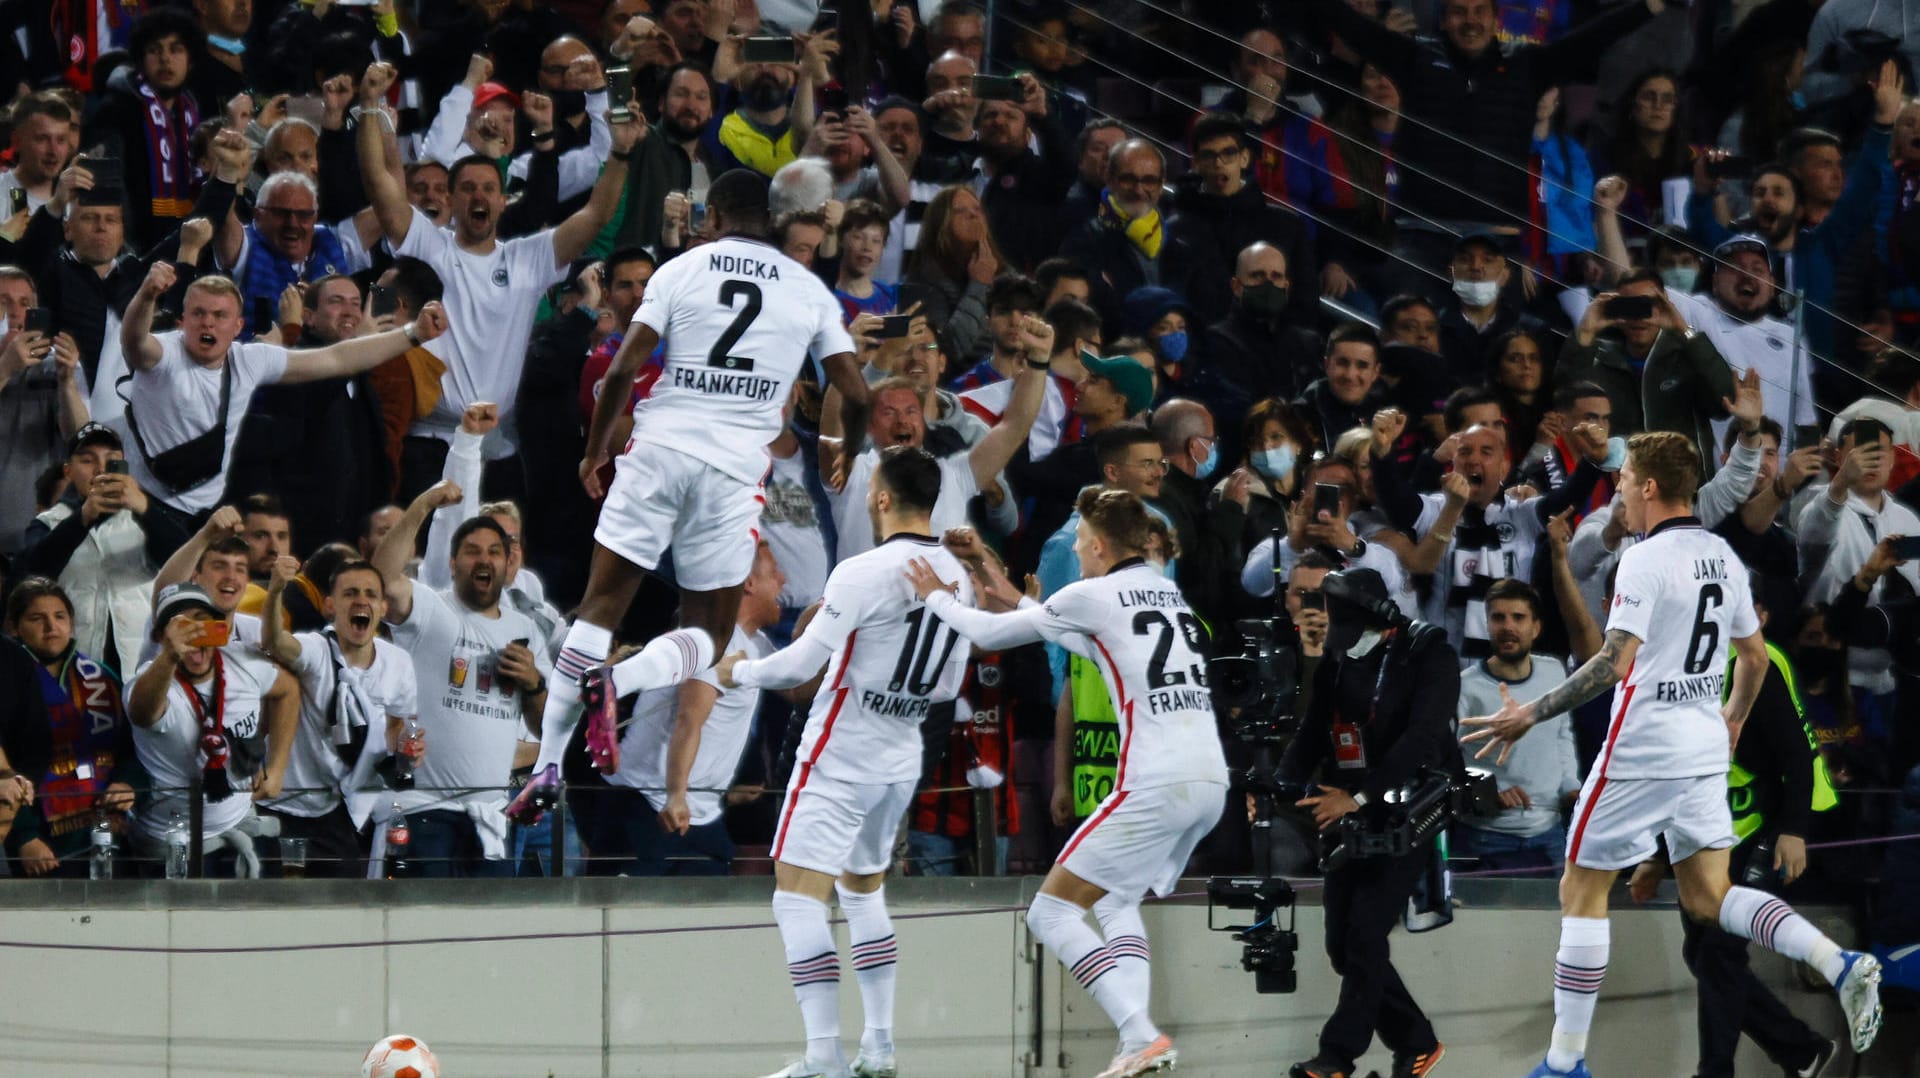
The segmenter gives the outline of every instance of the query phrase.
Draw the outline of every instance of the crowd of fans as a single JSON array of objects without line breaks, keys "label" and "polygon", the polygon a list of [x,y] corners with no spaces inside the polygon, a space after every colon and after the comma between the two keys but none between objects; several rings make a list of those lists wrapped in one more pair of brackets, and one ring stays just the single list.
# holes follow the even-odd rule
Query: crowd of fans
[{"label": "crowd of fans", "polygon": [[[705,192],[730,168],[769,175],[778,246],[834,287],[871,382],[866,430],[847,430],[819,371],[797,388],[764,484],[763,551],[740,615],[745,640],[784,643],[837,560],[868,548],[869,447],[923,445],[946,462],[936,526],[971,526],[1042,593],[1078,578],[1072,505],[1088,485],[1140,494],[1163,525],[1158,559],[1208,628],[1214,656],[1241,651],[1239,619],[1278,616],[1309,666],[1326,637],[1318,580],[1344,565],[1377,568],[1402,611],[1445,628],[1466,669],[1461,714],[1489,711],[1502,685],[1542,692],[1595,648],[1624,534],[1611,489],[1629,434],[1665,429],[1694,439],[1706,475],[1698,512],[1753,568],[1768,639],[1838,796],[1801,840],[1883,834],[1920,772],[1920,565],[1898,541],[1920,531],[1920,218],[1920,103],[1901,5],[1844,0],[1476,0],[1110,3],[877,1],[821,13],[811,0],[145,0],[0,4],[6,109],[0,213],[0,554],[6,557],[0,675],[0,823],[13,876],[86,875],[89,836],[105,820],[129,863],[157,873],[167,831],[199,788],[202,842],[239,873],[277,871],[275,833],[309,840],[311,874],[375,871],[396,813],[411,822],[411,864],[431,875],[592,872],[726,872],[738,849],[764,843],[807,697],[762,702],[735,768],[702,775],[694,827],[663,857],[654,819],[675,791],[571,757],[566,813],[530,833],[503,818],[513,772],[532,762],[547,679],[584,580],[596,507],[575,474],[601,382],[657,266],[711,239]],[[1039,864],[1112,785],[1116,725],[1097,668],[1040,646],[978,656],[957,714],[928,721],[925,789],[905,823],[912,871],[994,873]],[[1494,867],[1557,865],[1565,808],[1607,731],[1603,700],[1499,769],[1505,813],[1458,827],[1454,855]],[[1816,858],[1802,885],[1855,897],[1884,867],[1874,847]],[[638,645],[672,624],[673,589],[650,581],[619,637]],[[660,754],[679,701],[637,706],[633,752]],[[1230,818],[1200,854],[1222,868],[1246,859],[1246,824]],[[1054,329],[1048,373],[1028,368],[1025,315]]]}]

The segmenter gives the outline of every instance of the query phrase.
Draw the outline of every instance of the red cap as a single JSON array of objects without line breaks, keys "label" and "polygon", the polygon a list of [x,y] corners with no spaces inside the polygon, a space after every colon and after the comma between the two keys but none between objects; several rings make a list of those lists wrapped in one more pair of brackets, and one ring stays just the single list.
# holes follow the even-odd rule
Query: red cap
[{"label": "red cap", "polygon": [[517,112],[520,107],[520,97],[503,85],[489,80],[480,85],[474,93],[473,109],[478,111],[498,99],[506,99]]}]

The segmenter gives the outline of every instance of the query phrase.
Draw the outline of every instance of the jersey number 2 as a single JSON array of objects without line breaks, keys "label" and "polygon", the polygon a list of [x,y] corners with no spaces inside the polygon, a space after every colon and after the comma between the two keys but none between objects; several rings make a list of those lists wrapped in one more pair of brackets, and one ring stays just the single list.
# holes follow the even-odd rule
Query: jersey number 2
[{"label": "jersey number 2", "polygon": [[708,366],[740,371],[753,371],[755,361],[751,358],[734,356],[729,354],[762,310],[762,292],[755,283],[739,280],[728,280],[721,285],[719,293],[719,304],[732,310],[737,297],[745,296],[745,303],[734,319],[719,337],[709,354]]},{"label": "jersey number 2", "polygon": [[1689,675],[1703,674],[1711,666],[1719,641],[1719,625],[1709,619],[1710,613],[1722,605],[1723,595],[1720,584],[1710,583],[1701,587],[1693,632],[1689,644],[1684,670]]},{"label": "jersey number 2", "polygon": [[[890,691],[899,693],[903,690],[912,695],[925,696],[934,690],[958,640],[957,635],[923,607],[917,607],[906,616],[910,631],[890,680]],[[944,630],[945,642],[936,661],[932,656]]]},{"label": "jersey number 2", "polygon": [[[1134,635],[1144,636],[1157,631],[1158,638],[1148,665],[1149,688],[1157,689],[1186,684],[1190,678],[1195,685],[1206,685],[1204,664],[1195,663],[1185,671],[1166,669],[1176,628],[1162,612],[1149,610],[1137,613],[1133,621]],[[1184,637],[1190,651],[1200,653],[1204,644],[1204,628],[1196,617],[1188,613],[1180,613],[1176,615],[1179,633]]]}]

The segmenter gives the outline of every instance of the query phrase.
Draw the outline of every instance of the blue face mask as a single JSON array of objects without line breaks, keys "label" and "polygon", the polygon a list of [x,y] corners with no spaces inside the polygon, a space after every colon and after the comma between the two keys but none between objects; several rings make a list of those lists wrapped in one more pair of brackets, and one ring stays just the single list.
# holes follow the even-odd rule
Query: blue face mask
[{"label": "blue face mask", "polygon": [[206,34],[206,40],[209,45],[234,55],[243,55],[246,50],[246,43],[244,39],[238,38],[229,38],[211,34]]},{"label": "blue face mask", "polygon": [[1789,97],[1791,106],[1797,111],[1805,111],[1807,107],[1807,100],[1803,92],[1797,89],[1790,92]]},{"label": "blue face mask", "polygon": [[1195,478],[1206,479],[1217,469],[1219,462],[1219,447],[1218,440],[1216,439],[1210,442],[1206,457],[1199,463]]},{"label": "blue face mask", "polygon": [[1187,353],[1188,347],[1188,336],[1186,331],[1180,330],[1165,334],[1158,339],[1158,347],[1164,358],[1170,362],[1181,362]]},{"label": "blue face mask", "polygon": [[1291,475],[1296,461],[1296,451],[1290,444],[1254,452],[1251,459],[1255,469],[1263,476],[1271,480],[1280,481]]}]

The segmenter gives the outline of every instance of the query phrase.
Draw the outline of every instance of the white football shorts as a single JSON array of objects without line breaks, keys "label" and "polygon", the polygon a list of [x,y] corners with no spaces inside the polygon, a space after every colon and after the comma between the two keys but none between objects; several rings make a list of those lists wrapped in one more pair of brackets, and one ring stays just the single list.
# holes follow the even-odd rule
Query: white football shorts
[{"label": "white football shorts", "polygon": [[844,872],[863,876],[883,872],[891,865],[896,841],[904,815],[915,791],[916,779],[886,784],[851,783],[831,778],[804,763],[796,772],[784,801],[771,855],[774,861],[837,876]]},{"label": "white football shorts", "polygon": [[1227,785],[1215,781],[1190,781],[1140,789],[1127,789],[1108,795],[1075,832],[1056,861],[1073,874],[1126,901],[1137,901],[1149,890],[1163,896],[1171,893],[1198,843],[1213,829],[1224,809]]},{"label": "white football shorts", "polygon": [[754,528],[761,514],[757,485],[747,484],[688,453],[637,440],[615,460],[616,474],[604,501],[594,535],[595,542],[647,570],[657,569],[666,550],[672,549],[675,581],[684,590],[710,591],[742,584],[751,571],[755,553]]},{"label": "white football shorts", "polygon": [[1567,861],[1584,868],[1607,871],[1632,869],[1656,853],[1656,837],[1664,834],[1672,863],[1678,863],[1702,850],[1731,848],[1735,843],[1725,774],[1673,779],[1607,779],[1597,767],[1587,780],[1574,807],[1574,825],[1568,837]]}]

